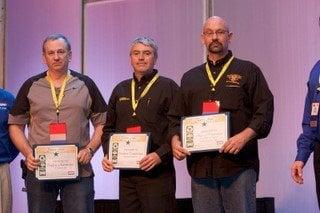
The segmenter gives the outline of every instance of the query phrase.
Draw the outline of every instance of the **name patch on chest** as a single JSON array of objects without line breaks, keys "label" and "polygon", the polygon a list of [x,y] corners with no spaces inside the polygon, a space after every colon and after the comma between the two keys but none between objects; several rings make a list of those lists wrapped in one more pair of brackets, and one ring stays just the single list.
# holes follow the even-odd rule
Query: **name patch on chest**
[{"label": "name patch on chest", "polygon": [[119,97],[119,100],[118,98],[119,102],[124,101],[129,101],[131,99],[127,97]]},{"label": "name patch on chest", "polygon": [[238,74],[228,74],[226,77],[226,86],[229,87],[239,87],[240,85],[240,81],[241,83],[242,76]]}]

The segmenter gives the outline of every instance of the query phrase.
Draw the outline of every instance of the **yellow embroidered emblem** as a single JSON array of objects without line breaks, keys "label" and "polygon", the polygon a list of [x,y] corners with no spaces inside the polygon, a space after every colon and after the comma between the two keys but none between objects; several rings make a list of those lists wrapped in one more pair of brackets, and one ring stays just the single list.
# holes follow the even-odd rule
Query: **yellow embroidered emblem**
[{"label": "yellow embroidered emblem", "polygon": [[228,75],[227,75],[226,79],[226,83],[232,84],[235,85],[240,85],[240,81],[242,78],[243,77],[238,74],[230,74]]},{"label": "yellow embroidered emblem", "polygon": [[131,99],[127,97],[119,97],[119,101],[121,102],[122,101],[129,101]]}]

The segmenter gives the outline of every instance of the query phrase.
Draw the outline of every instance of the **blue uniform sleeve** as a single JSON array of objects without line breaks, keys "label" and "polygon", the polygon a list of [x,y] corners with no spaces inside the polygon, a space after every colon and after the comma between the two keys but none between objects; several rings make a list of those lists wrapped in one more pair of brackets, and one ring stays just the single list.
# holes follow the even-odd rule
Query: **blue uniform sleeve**
[{"label": "blue uniform sleeve", "polygon": [[317,89],[319,85],[320,60],[317,63],[311,71],[308,83],[308,90],[307,95],[305,100],[305,104],[302,124],[302,128],[303,132],[300,135],[297,140],[297,154],[295,160],[298,161],[302,161],[306,163],[311,154],[314,150],[315,143],[318,142],[319,120],[319,114],[318,117],[317,127],[310,127],[312,102],[315,101],[320,101],[316,99],[315,100],[315,95],[319,96],[320,98],[320,94],[317,95]]},{"label": "blue uniform sleeve", "polygon": [[14,101],[14,96],[10,93],[2,89],[0,89],[0,103],[1,101],[0,110],[0,164],[3,163],[9,163],[15,159],[19,152],[13,144],[9,136],[8,127],[8,115],[10,110],[11,110],[15,100]]}]

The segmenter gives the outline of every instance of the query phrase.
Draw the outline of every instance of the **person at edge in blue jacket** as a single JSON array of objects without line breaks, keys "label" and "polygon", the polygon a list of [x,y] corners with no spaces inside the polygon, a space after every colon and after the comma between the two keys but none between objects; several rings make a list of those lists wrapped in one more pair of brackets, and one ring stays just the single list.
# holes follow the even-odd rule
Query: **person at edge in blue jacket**
[{"label": "person at edge in blue jacket", "polygon": [[320,208],[320,204],[320,145],[319,113],[320,93],[320,59],[315,65],[311,71],[307,85],[308,89],[307,95],[305,100],[305,104],[302,125],[302,132],[297,140],[297,154],[294,162],[291,167],[291,175],[294,181],[299,184],[303,184],[304,180],[303,175],[303,169],[308,159],[312,152],[314,152],[314,169],[315,175],[318,204]]},{"label": "person at edge in blue jacket", "polygon": [[12,190],[10,172],[10,168],[9,163],[13,161],[19,153],[11,141],[8,131],[8,115],[13,105],[15,99],[13,95],[3,89],[0,89],[0,212],[6,213],[10,213],[12,210]]}]

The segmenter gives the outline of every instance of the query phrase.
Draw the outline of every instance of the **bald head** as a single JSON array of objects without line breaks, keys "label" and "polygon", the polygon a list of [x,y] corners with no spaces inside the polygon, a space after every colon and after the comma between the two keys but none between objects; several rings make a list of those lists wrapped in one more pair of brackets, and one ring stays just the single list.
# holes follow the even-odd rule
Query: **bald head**
[{"label": "bald head", "polygon": [[217,16],[212,16],[206,20],[203,26],[203,30],[201,36],[203,44],[206,46],[208,54],[210,60],[215,61],[220,59],[224,57],[228,52],[228,46],[232,37],[232,33],[230,31],[229,33],[229,28],[227,22],[221,18]]},{"label": "bald head", "polygon": [[220,17],[218,16],[211,16],[213,17],[209,17],[205,22],[203,26],[203,31],[204,33],[205,29],[213,25],[215,26],[217,25],[224,29],[225,30],[229,32],[229,27],[226,21]]}]

